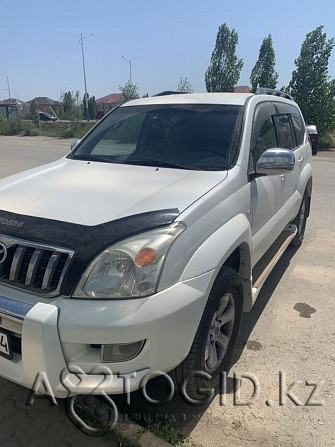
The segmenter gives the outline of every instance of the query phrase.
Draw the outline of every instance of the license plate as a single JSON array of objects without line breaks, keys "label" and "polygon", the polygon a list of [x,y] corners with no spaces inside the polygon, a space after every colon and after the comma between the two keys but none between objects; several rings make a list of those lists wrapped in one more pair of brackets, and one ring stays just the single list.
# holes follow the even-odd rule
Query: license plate
[{"label": "license plate", "polygon": [[10,334],[6,331],[0,329],[0,356],[2,356],[8,359],[12,359],[13,357],[11,346],[11,339]]}]

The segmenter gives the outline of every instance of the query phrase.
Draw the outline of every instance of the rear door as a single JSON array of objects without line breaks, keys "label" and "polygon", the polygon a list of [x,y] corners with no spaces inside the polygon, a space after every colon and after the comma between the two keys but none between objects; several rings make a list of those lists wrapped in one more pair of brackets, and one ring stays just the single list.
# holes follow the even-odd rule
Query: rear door
[{"label": "rear door", "polygon": [[275,106],[277,113],[275,117],[275,122],[278,138],[279,147],[289,149],[293,151],[295,156],[295,165],[293,170],[288,173],[281,176],[281,202],[280,206],[286,206],[287,214],[292,218],[296,215],[301,199],[298,189],[299,180],[306,161],[306,149],[308,145],[306,136],[306,132],[304,123],[298,108],[293,105],[277,102],[276,101]]}]

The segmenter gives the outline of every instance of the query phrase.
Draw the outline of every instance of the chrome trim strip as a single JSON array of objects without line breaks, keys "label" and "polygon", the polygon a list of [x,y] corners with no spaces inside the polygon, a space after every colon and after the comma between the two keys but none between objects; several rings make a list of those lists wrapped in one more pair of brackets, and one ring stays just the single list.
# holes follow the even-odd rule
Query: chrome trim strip
[{"label": "chrome trim strip", "polygon": [[18,279],[19,274],[21,270],[21,265],[27,248],[25,247],[20,246],[16,249],[11,266],[9,278],[9,281],[15,281],[15,283]]},{"label": "chrome trim strip", "polygon": [[7,298],[1,295],[0,296],[0,314],[2,314],[16,318],[22,321],[27,314],[34,306],[34,305]]},{"label": "chrome trim strip", "polygon": [[17,334],[22,335],[22,324],[23,324],[22,320],[18,320],[17,318],[7,315],[4,314],[0,312],[0,330],[3,329],[13,332]]},{"label": "chrome trim strip", "polygon": [[70,255],[74,255],[74,251],[60,246],[53,245],[49,245],[42,243],[36,242],[32,242],[22,239],[17,238],[0,233],[0,240],[8,247],[10,247],[16,244],[19,245],[23,245],[27,247],[38,248],[43,250],[56,251],[61,253],[65,253]]},{"label": "chrome trim strip", "polygon": [[60,253],[53,253],[48,262],[44,276],[41,289],[44,290],[50,288],[51,283],[56,269],[60,259],[61,255]]},{"label": "chrome trim strip", "polygon": [[37,249],[33,252],[33,254],[30,260],[25,280],[25,285],[29,286],[34,284],[35,277],[37,272],[40,260],[43,254],[43,250]]},{"label": "chrome trim strip", "polygon": [[[13,266],[14,258],[13,259],[9,277],[9,281],[0,281],[1,282],[14,289],[23,290],[28,293],[32,293],[35,295],[40,295],[46,297],[51,297],[58,296],[60,293],[61,286],[66,273],[73,259],[75,253],[74,250],[55,245],[49,245],[42,243],[28,241],[0,233],[0,240],[9,248],[15,245],[20,245],[16,251],[20,248],[25,251],[21,259],[20,256],[20,251],[17,253],[16,267]],[[58,283],[57,288],[51,292],[45,288],[33,289],[34,275],[34,271],[32,272],[32,276],[29,280],[30,271],[29,270],[31,259],[29,264],[28,269],[23,287],[21,287],[15,284],[16,279],[10,279],[16,277],[15,273],[21,271],[21,265],[18,265],[17,263],[23,260],[27,248],[32,248],[42,251],[42,257],[44,251],[50,251],[58,254],[60,258],[62,254],[66,254],[67,258],[63,267]],[[47,284],[48,280],[43,280],[43,285]],[[51,272],[47,275],[53,274],[55,272]],[[38,267],[40,262],[36,262]],[[28,280],[31,283],[27,284]],[[16,253],[14,255],[15,258]]]}]

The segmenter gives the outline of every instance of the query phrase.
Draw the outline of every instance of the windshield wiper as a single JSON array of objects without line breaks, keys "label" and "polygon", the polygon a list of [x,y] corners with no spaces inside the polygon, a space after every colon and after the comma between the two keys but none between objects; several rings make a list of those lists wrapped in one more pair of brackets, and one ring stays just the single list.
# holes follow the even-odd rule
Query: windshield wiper
[{"label": "windshield wiper", "polygon": [[137,165],[150,166],[163,167],[180,169],[193,170],[199,170],[201,171],[205,170],[199,167],[188,165],[172,162],[160,160],[148,159],[129,159],[124,161],[125,164],[132,164]]},{"label": "windshield wiper", "polygon": [[74,154],[71,159],[84,161],[101,162],[111,163],[118,164],[126,164],[148,166],[163,167],[179,169],[192,170],[202,171],[205,170],[199,167],[183,164],[172,162],[159,160],[149,159],[125,159],[121,161],[119,157],[112,157],[114,158],[107,157],[93,156],[88,154],[84,155],[79,155]]}]

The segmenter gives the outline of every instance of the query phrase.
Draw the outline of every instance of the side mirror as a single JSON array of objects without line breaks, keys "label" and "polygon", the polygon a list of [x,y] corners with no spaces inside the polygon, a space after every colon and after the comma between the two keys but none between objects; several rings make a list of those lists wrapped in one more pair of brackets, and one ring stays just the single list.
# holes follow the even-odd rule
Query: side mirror
[{"label": "side mirror", "polygon": [[74,149],[81,140],[82,139],[78,139],[74,141],[71,143],[71,151]]},{"label": "side mirror", "polygon": [[294,169],[295,161],[295,157],[293,151],[288,149],[273,148],[267,150],[261,155],[256,164],[256,174],[271,175],[279,175],[286,174]]}]

